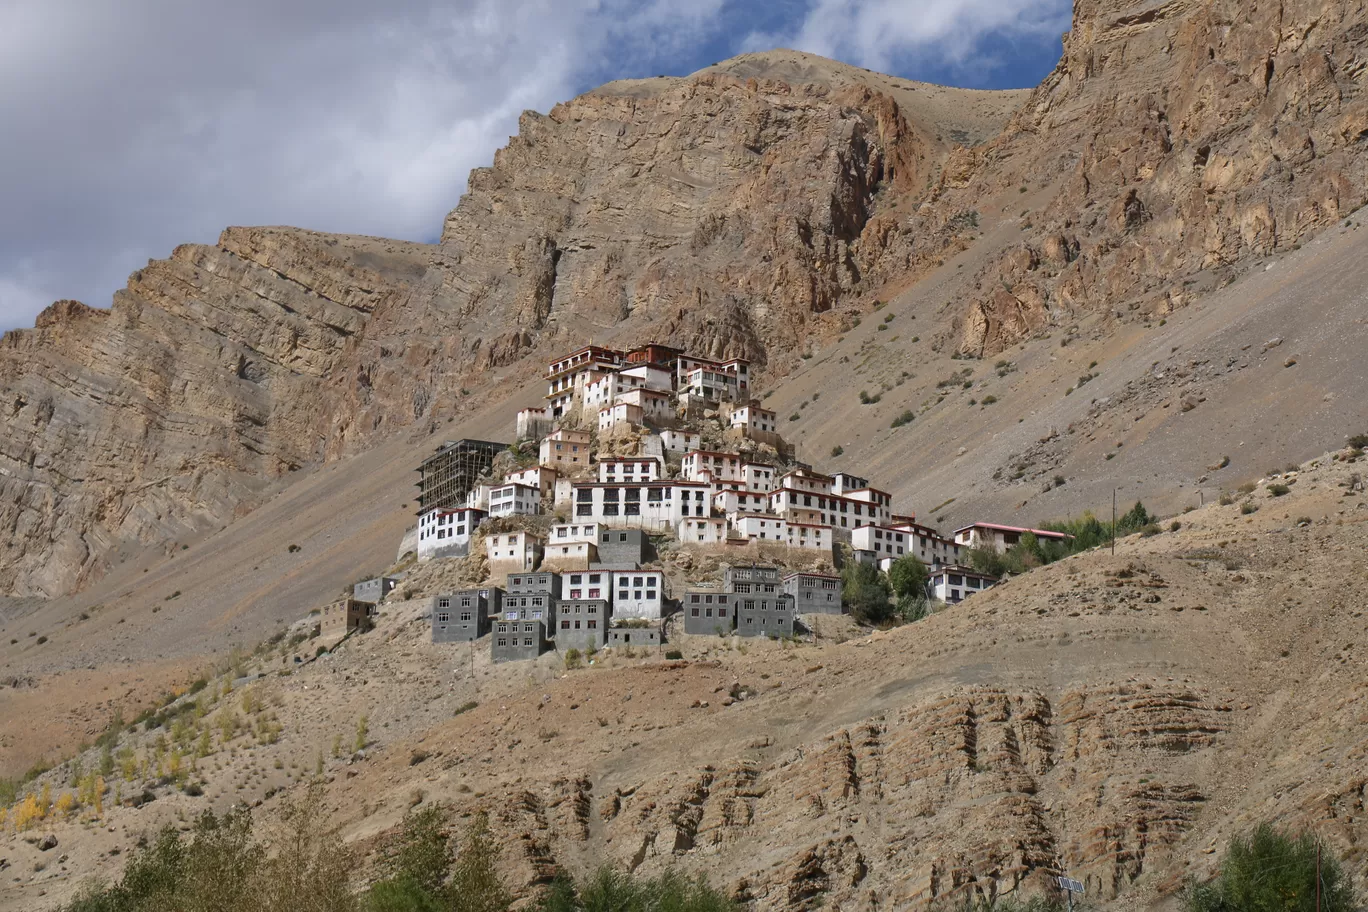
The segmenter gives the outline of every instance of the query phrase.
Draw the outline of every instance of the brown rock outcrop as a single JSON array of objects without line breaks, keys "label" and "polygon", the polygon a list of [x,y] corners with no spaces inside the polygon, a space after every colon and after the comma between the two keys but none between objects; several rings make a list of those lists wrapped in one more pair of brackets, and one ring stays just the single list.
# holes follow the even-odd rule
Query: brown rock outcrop
[{"label": "brown rock outcrop", "polygon": [[983,296],[971,303],[957,343],[962,354],[993,354],[1047,325],[1096,311],[1166,314],[1194,275],[1207,269],[1227,277],[1254,259],[1297,246],[1310,234],[1363,205],[1368,165],[1360,151],[1368,105],[1359,83],[1368,17],[1356,4],[1329,2],[1252,4],[1223,0],[1154,3],[1080,0],[1061,62],[998,138],[977,150],[943,178],[939,206],[952,209],[1015,186],[1042,187],[1040,175],[1061,175],[1027,233],[1028,259],[1010,253],[982,275]]},{"label": "brown rock outcrop", "polygon": [[215,247],[188,245],[136,272],[108,312],[65,301],[47,310],[34,329],[9,333],[0,350],[0,526],[7,544],[0,560],[0,593],[50,595],[71,591],[99,575],[111,550],[123,545],[172,547],[177,538],[223,524],[290,470],[369,445],[396,430],[451,415],[498,370],[532,376],[526,356],[614,336],[625,342],[662,338],[711,355],[746,355],[781,371],[838,303],[858,288],[872,258],[861,237],[885,199],[931,182],[955,135],[980,140],[996,131],[1021,93],[960,92],[888,79],[805,54],[747,55],[690,78],[613,83],[542,114],[528,112],[492,167],[473,172],[468,193],[446,220],[440,244],[430,246],[282,229],[228,229]]}]

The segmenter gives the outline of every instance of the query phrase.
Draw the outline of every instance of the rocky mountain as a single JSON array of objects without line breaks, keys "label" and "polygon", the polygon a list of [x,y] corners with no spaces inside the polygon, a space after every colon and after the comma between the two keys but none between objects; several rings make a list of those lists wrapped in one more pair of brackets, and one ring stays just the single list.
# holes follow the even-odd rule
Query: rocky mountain
[{"label": "rocky mountain", "polygon": [[[1363,203],[1365,103],[1359,92],[1366,15],[1350,3],[1091,0],[1079,3],[1061,64],[1034,92],[983,93],[920,85],[793,52],[744,55],[686,77],[612,83],[523,121],[491,167],[475,173],[433,246],[278,229],[228,229],[214,247],[187,246],[135,273],[107,312],[64,301],[0,344],[0,526],[6,532],[0,589],[16,596],[73,592],[105,573],[114,555],[173,544],[217,528],[288,482],[294,469],[365,449],[407,427],[427,433],[465,412],[474,398],[518,393],[544,355],[583,342],[670,338],[701,352],[750,355],[773,381],[855,324],[859,313],[910,288],[961,251],[974,251],[972,282],[926,333],[934,352],[992,356],[1030,336],[1091,317],[1102,336],[1133,320],[1161,319],[1273,252],[1288,250]],[[1015,234],[987,230],[1015,213],[1015,201],[1028,208]]]},{"label": "rocky mountain", "polygon": [[831,311],[869,284],[866,273],[884,267],[887,231],[878,213],[931,184],[954,143],[983,141],[998,130],[1024,93],[983,93],[920,85],[793,53],[746,56],[691,77],[609,84],[541,115],[529,112],[492,167],[472,173],[469,192],[446,220],[440,244],[430,246],[278,228],[226,230],[215,246],[189,245],[133,274],[108,311],[62,301],[42,313],[34,329],[7,334],[0,348],[0,527],[6,531],[0,589],[15,595],[55,595],[81,587],[100,575],[116,548],[161,547],[222,524],[299,466],[368,446],[399,428],[460,412],[462,398],[496,369],[536,351],[611,335],[672,338],[713,354],[745,354],[763,362],[798,350],[831,329]]},{"label": "rocky mountain", "polygon": [[1368,136],[1368,98],[1362,90],[1368,20],[1361,5],[1344,2],[1117,2],[1079,0],[1062,61],[994,141],[956,153],[937,187],[937,207],[951,209],[1005,188],[1050,186],[1030,235],[981,272],[976,296],[961,317],[956,344],[964,355],[991,355],[1043,328],[1089,313],[1162,318],[1212,286],[1229,283],[1251,260],[1300,246],[1310,235],[1361,207],[1368,197],[1363,139]]}]

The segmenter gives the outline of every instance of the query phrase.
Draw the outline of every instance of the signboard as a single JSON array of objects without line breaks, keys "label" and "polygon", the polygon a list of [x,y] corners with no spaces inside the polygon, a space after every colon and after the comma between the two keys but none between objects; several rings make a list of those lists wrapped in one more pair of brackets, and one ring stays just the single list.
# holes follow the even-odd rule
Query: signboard
[{"label": "signboard", "polygon": [[1077,893],[1081,894],[1085,892],[1084,885],[1078,881],[1064,876],[1060,876],[1056,878],[1059,887],[1064,890],[1070,893]]}]

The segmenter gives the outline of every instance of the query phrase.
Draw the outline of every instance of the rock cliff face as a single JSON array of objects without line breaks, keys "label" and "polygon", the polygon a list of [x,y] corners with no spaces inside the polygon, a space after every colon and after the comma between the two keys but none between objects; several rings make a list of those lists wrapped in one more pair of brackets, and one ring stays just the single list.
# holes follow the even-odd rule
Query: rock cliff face
[{"label": "rock cliff face", "polygon": [[1359,4],[1343,2],[1236,2],[1229,0],[1142,2],[1079,0],[1063,60],[994,142],[956,155],[940,184],[938,205],[952,207],[1018,185],[1038,189],[1042,175],[1059,175],[1026,240],[982,274],[979,296],[964,313],[957,344],[964,354],[992,354],[1044,326],[1091,313],[1162,315],[1188,303],[1195,292],[1229,280],[1254,259],[1296,246],[1311,233],[1364,205],[1367,162],[1361,151],[1368,132],[1368,99],[1362,88],[1368,16]]},{"label": "rock cliff face", "polygon": [[1160,316],[1227,281],[1259,257],[1294,244],[1365,202],[1368,101],[1360,90],[1368,12],[1346,2],[1237,3],[1233,0],[1080,0],[1061,64],[1034,92],[981,93],[919,85],[789,51],[741,56],[689,77],[612,83],[541,114],[529,113],[491,168],[477,170],[436,246],[322,235],[291,229],[229,229],[214,247],[188,246],[136,273],[107,312],[64,301],[0,344],[0,591],[18,595],[67,593],[100,574],[114,548],[173,543],[181,534],[221,524],[295,467],[354,451],[408,426],[433,430],[468,400],[532,377],[542,357],[589,340],[625,344],[661,338],[715,355],[749,355],[772,380],[790,370],[800,355],[846,328],[864,305],[906,287],[951,254],[980,241],[980,210],[1021,219],[1022,235],[977,275],[975,294],[927,336],[966,355],[990,355],[1046,326]]},{"label": "rock cliff face", "polygon": [[41,314],[32,330],[8,333],[0,345],[0,380],[4,406],[0,424],[0,523],[6,545],[0,564],[0,591],[51,596],[86,583],[112,549],[124,543],[171,545],[175,538],[224,521],[273,480],[318,457],[329,430],[328,415],[320,407],[347,349],[377,307],[400,294],[408,279],[423,272],[417,245],[336,238],[290,229],[229,229],[214,247],[187,245],[133,274],[108,311],[60,301]]},{"label": "rock cliff face", "polygon": [[[228,229],[214,247],[187,246],[135,273],[108,312],[62,301],[44,313],[33,330],[8,333],[0,350],[0,528],[6,532],[0,591],[51,596],[80,587],[101,572],[112,550],[122,545],[173,545],[178,537],[221,524],[278,478],[303,465],[363,447],[396,429],[452,414],[493,368],[594,338],[667,338],[704,353],[753,356],[798,351],[879,259],[880,248],[861,239],[885,201],[930,184],[954,141],[991,137],[1023,94],[960,92],[867,74],[824,60],[786,52],[745,57],[693,77],[612,84],[541,114],[529,113],[492,168],[478,170],[435,246],[277,229]],[[759,76],[772,67],[795,81]]]}]

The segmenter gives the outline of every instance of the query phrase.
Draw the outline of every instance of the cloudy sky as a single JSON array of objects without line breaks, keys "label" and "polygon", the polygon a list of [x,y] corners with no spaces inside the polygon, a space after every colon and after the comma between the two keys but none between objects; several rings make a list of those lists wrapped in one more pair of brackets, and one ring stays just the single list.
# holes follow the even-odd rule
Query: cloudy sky
[{"label": "cloudy sky", "polygon": [[279,224],[434,241],[444,213],[457,203],[470,168],[489,164],[525,109],[541,110],[611,78],[685,74],[742,51],[786,45],[914,79],[977,87],[1033,86],[1055,65],[1069,20],[1069,0],[449,0],[214,0],[0,0],[0,330],[27,325],[51,300],[70,297],[103,307],[130,272],[184,242],[210,242],[228,224]]}]

